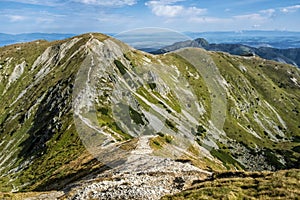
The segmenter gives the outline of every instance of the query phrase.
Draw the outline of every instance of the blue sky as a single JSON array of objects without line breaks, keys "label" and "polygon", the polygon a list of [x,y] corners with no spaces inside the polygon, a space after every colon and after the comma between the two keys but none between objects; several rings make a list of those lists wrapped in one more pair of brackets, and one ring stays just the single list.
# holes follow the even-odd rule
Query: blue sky
[{"label": "blue sky", "polygon": [[214,31],[267,30],[279,30],[300,31],[300,0],[0,0],[0,32],[5,33],[26,33],[30,32],[65,33],[77,33],[92,32],[115,33],[136,28],[151,27],[159,27],[173,29],[177,31],[191,31],[195,32]]}]

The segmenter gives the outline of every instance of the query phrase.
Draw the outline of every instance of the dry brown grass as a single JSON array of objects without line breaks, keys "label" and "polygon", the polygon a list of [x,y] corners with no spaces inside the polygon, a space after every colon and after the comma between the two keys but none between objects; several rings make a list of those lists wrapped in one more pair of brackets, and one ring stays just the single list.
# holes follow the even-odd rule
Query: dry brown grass
[{"label": "dry brown grass", "polygon": [[173,196],[167,196],[162,199],[296,199],[300,198],[300,169],[295,169],[293,170],[285,170],[272,173],[273,172],[224,172],[216,173],[211,180],[206,181],[197,183],[191,188],[187,190],[177,194]]}]

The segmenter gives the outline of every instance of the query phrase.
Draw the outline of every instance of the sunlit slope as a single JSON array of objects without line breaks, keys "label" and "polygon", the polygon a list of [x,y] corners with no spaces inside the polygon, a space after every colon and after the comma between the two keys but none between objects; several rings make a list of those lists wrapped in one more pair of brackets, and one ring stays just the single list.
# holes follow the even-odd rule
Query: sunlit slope
[{"label": "sunlit slope", "polygon": [[[201,168],[213,170],[239,169],[252,170],[272,170],[299,167],[299,157],[300,126],[299,122],[300,98],[300,84],[299,69],[292,66],[258,58],[240,57],[223,53],[209,52],[199,49],[183,49],[176,52],[155,56],[134,49],[119,41],[100,34],[85,34],[61,41],[52,42],[38,41],[0,48],[0,158],[0,191],[59,189],[68,183],[93,172],[102,171],[101,166],[109,161],[123,160],[123,155],[134,149],[138,136],[153,135],[150,144],[154,155],[180,159],[188,159]],[[101,147],[99,152],[108,145],[112,151],[120,144],[122,153],[104,157],[112,160],[94,159],[94,148]]]},{"label": "sunlit slope", "polygon": [[242,172],[225,172],[216,174],[211,180],[204,181],[201,183],[195,183],[193,187],[187,190],[172,196],[163,197],[162,199],[172,199],[176,200],[183,199],[220,199],[224,198],[231,199],[295,199],[299,198],[300,194],[299,188],[299,184],[300,170],[288,170],[273,172],[274,173],[266,172],[250,172],[246,173]]}]

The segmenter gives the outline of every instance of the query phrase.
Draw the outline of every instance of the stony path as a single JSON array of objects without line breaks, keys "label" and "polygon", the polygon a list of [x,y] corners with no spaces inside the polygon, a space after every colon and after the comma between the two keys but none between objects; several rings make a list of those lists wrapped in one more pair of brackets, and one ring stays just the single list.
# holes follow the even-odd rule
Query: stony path
[{"label": "stony path", "polygon": [[154,136],[142,136],[139,140],[138,145],[126,162],[115,168],[98,175],[94,180],[89,180],[78,185],[81,185],[75,188],[64,197],[71,200],[88,199],[112,199],[116,200],[120,199],[149,199],[154,200],[159,199],[164,195],[177,193],[190,186],[194,180],[201,180],[211,176],[211,173],[200,169],[188,163],[177,162],[171,159],[163,158],[151,155],[152,151],[149,145],[149,140]]},{"label": "stony path", "polygon": [[183,190],[191,186],[193,181],[206,179],[212,175],[211,173],[196,167],[188,163],[177,162],[177,161],[167,158],[163,158],[151,155],[152,151],[151,147],[149,145],[149,141],[153,136],[140,136],[136,149],[130,153],[132,154],[125,163],[113,169],[104,172],[92,178],[80,181],[74,184],[71,190],[59,191],[55,191],[44,194],[38,194],[28,198],[28,200],[43,199],[51,200],[52,199],[59,199],[80,200],[84,199],[121,200],[127,199],[138,200],[142,199],[145,200],[157,200],[168,194],[174,194]]},{"label": "stony path", "polygon": [[149,145],[149,140],[155,136],[150,135],[152,136],[141,136],[139,139],[137,146],[135,150],[130,153],[133,155],[140,155],[151,154],[153,151]]}]

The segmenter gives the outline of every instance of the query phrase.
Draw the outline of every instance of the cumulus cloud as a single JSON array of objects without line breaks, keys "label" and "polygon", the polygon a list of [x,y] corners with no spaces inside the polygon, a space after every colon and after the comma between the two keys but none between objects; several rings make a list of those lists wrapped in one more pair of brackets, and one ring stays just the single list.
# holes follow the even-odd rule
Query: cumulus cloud
[{"label": "cumulus cloud", "polygon": [[300,10],[300,5],[293,5],[295,6],[291,6],[285,7],[280,9],[281,12],[286,13],[296,12],[299,8]]},{"label": "cumulus cloud", "polygon": [[153,13],[158,16],[173,17],[177,16],[178,15],[183,11],[183,7],[182,6],[174,5],[167,5],[162,3],[158,1],[150,1],[145,4],[149,7],[150,7]]},{"label": "cumulus cloud", "polygon": [[151,9],[152,13],[158,16],[164,17],[168,17],[187,16],[192,16],[203,15],[207,10],[202,8],[192,7],[187,7],[180,5],[176,5],[175,3],[182,1],[180,0],[162,0],[160,1],[156,0],[152,0],[154,1],[149,1],[144,4],[149,7]]},{"label": "cumulus cloud", "polygon": [[80,2],[80,3],[93,5],[108,6],[124,6],[129,5],[129,6],[133,5],[137,3],[137,0],[75,0],[76,2]]}]

